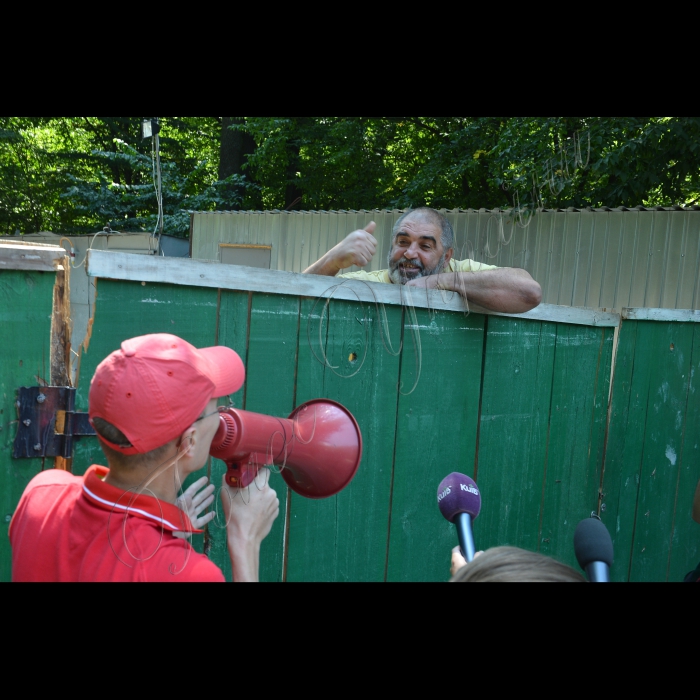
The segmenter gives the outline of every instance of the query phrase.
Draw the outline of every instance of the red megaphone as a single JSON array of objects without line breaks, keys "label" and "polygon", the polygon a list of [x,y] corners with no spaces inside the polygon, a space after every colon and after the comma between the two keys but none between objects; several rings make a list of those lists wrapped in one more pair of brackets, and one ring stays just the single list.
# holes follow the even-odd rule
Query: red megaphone
[{"label": "red megaphone", "polygon": [[229,408],[222,410],[219,429],[212,444],[211,456],[226,463],[228,470],[226,481],[232,487],[245,488],[253,482],[260,468],[275,465],[282,468],[282,475],[288,485],[295,493],[310,499],[323,499],[336,495],[348,486],[356,474],[362,458],[362,436],[355,418],[340,404],[325,400],[315,400],[301,406],[286,420]]}]

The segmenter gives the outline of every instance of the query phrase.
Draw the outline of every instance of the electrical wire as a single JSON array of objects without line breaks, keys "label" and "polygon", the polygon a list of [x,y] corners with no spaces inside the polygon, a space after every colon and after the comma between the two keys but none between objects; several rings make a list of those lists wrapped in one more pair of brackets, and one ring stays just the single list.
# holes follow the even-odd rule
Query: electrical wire
[{"label": "electrical wire", "polygon": [[[152,161],[153,181],[158,208],[158,217],[152,238],[157,239],[157,241],[154,253],[156,254],[160,248],[162,232],[162,225],[164,222],[164,212],[162,190],[162,172],[160,155],[159,138],[155,132],[152,138]],[[149,243],[149,253],[150,251],[150,241]]]},{"label": "electrical wire", "polygon": [[107,236],[112,235],[117,235],[121,232],[111,231],[105,231],[97,232],[93,237],[84,258],[80,264],[76,265],[75,262],[75,247],[72,241],[67,237],[62,237],[59,242],[59,247],[65,240],[69,243],[71,247],[70,255],[71,259],[71,267],[74,269],[81,269],[86,263],[87,255],[93,248],[96,238],[101,235]]}]

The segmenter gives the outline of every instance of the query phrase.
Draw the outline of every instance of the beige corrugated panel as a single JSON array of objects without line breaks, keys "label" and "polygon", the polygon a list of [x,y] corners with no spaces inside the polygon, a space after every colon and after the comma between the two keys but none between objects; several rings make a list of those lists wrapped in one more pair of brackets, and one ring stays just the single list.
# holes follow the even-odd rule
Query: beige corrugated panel
[{"label": "beige corrugated panel", "polygon": [[[696,209],[640,210],[539,211],[528,223],[507,211],[444,211],[454,227],[456,236],[456,257],[504,267],[523,267],[542,285],[545,303],[560,305],[609,309],[642,308],[696,309],[700,307],[700,211]],[[353,231],[364,227],[373,219],[377,224],[378,252],[368,270],[386,269],[393,225],[403,211],[366,212],[230,212],[193,214],[192,237],[193,259],[218,260],[220,243],[272,245],[272,269],[301,272]]]}]

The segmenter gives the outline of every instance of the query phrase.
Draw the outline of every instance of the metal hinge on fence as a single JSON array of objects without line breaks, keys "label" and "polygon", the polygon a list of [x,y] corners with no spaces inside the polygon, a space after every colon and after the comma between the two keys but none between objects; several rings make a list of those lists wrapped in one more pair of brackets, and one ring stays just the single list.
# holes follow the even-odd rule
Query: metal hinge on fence
[{"label": "metal hinge on fence", "polygon": [[19,422],[19,429],[15,440],[13,454],[13,459],[24,459],[42,457],[62,457],[66,459],[72,458],[74,441],[82,437],[95,436],[95,432],[88,420],[88,414],[75,412],[75,401],[76,389],[65,387],[34,387],[19,389],[17,403]]}]

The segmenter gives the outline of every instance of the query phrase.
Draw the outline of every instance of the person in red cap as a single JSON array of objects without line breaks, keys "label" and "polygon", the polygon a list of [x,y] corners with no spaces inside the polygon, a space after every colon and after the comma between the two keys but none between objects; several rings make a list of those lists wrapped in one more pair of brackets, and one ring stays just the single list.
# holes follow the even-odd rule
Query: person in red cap
[{"label": "person in red cap", "polygon": [[[91,383],[88,413],[110,467],[92,466],[82,479],[60,471],[47,471],[36,477],[25,491],[9,528],[13,554],[13,580],[19,582],[224,582],[223,572],[206,557],[195,552],[186,540],[215,517],[213,513],[199,517],[214,501],[214,488],[205,477],[179,497],[185,479],[205,466],[219,424],[218,399],[238,392],[245,380],[244,364],[235,352],[223,346],[199,350],[173,335],[152,335],[130,340],[99,365]],[[279,500],[268,484],[269,472],[262,470],[256,483],[244,494],[223,484],[221,493],[234,581],[257,582],[260,546],[279,513]]]}]

